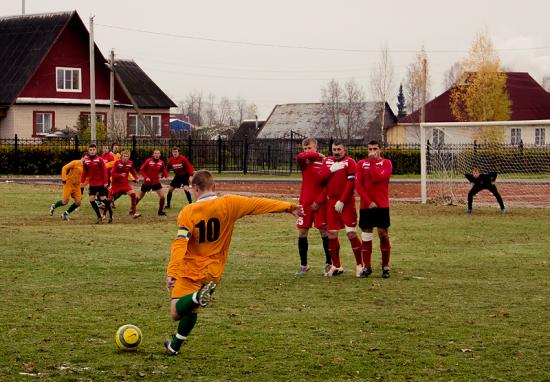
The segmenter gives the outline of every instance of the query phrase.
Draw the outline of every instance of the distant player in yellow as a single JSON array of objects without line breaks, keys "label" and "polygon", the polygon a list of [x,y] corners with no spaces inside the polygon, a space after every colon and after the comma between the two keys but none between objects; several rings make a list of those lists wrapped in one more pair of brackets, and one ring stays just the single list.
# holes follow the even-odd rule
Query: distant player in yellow
[{"label": "distant player in yellow", "polygon": [[80,182],[83,169],[82,160],[74,160],[63,166],[61,176],[63,185],[63,195],[62,199],[57,201],[50,206],[50,215],[53,215],[55,209],[64,205],[67,205],[71,197],[75,202],[60,216],[64,220],[69,220],[69,214],[75,210],[80,206],[81,202],[82,191]]},{"label": "distant player in yellow", "polygon": [[193,328],[197,320],[197,308],[207,306],[211,295],[221,279],[227,258],[235,221],[246,215],[287,212],[299,217],[303,215],[303,208],[297,204],[262,198],[251,198],[234,195],[226,195],[219,197],[214,193],[214,179],[209,171],[201,170],[195,173],[191,185],[196,198],[196,203],[189,204],[179,214],[177,235],[172,245],[170,261],[167,268],[166,287],[171,293],[171,318],[179,322],[178,329],[172,340],[165,340],[166,354],[177,355],[182,344]]}]

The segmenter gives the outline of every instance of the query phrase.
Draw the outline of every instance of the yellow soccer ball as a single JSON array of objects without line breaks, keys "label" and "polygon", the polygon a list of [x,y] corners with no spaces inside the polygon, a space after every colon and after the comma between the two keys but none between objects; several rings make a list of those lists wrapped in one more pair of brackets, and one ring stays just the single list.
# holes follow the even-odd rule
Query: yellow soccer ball
[{"label": "yellow soccer ball", "polygon": [[140,344],[142,340],[142,332],[137,326],[128,324],[120,327],[117,331],[115,337],[115,341],[120,350],[127,351],[135,351]]}]

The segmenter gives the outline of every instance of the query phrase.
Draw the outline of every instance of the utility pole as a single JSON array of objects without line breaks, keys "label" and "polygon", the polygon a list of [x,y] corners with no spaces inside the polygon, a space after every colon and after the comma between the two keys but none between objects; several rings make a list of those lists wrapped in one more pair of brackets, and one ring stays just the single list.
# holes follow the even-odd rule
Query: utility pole
[{"label": "utility pole", "polygon": [[25,15],[25,0],[22,0],[22,15]]},{"label": "utility pole", "polygon": [[425,123],[425,110],[427,86],[427,61],[425,56],[422,61],[422,81],[423,85],[422,92],[422,104],[420,116],[420,122],[419,126],[420,128],[421,162],[421,201],[424,205],[427,200],[427,189],[426,185],[427,175],[427,158],[426,135],[424,123]]},{"label": "utility pole", "polygon": [[110,97],[109,120],[109,124],[111,131],[113,131],[115,122],[114,115],[114,86],[115,76],[114,69],[115,71],[114,54],[114,49],[111,49],[110,58]]},{"label": "utility pole", "polygon": [[95,59],[94,48],[95,46],[94,41],[93,22],[94,16],[90,16],[89,50],[90,64],[90,116],[91,138],[91,143],[96,143],[96,118],[95,95]]}]

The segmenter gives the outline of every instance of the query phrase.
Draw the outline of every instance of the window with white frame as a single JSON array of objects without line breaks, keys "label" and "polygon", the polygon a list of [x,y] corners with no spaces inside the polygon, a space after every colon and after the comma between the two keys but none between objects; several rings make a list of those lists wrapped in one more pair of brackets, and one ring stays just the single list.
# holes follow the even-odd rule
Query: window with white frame
[{"label": "window with white frame", "polygon": [[545,143],[545,128],[536,128],[535,131],[535,145],[544,145]]},{"label": "window with white frame", "polygon": [[511,128],[511,139],[510,143],[513,145],[518,145],[520,144],[522,139],[521,136],[521,128]]},{"label": "window with white frame", "polygon": [[57,91],[62,92],[82,92],[81,69],[79,68],[69,68],[57,67],[56,70],[56,87]]},{"label": "window with white frame", "polygon": [[444,132],[440,129],[434,128],[432,131],[432,142],[434,146],[437,146],[444,145]]},{"label": "window with white frame", "polygon": [[51,132],[53,125],[53,113],[49,112],[35,112],[35,119],[34,117],[35,125],[35,134],[47,134]]},{"label": "window with white frame", "polygon": [[[143,122],[138,115],[130,114],[128,117],[128,135],[145,136],[150,136],[151,133]],[[156,136],[161,136],[161,115],[143,115],[143,119],[147,122]]]}]

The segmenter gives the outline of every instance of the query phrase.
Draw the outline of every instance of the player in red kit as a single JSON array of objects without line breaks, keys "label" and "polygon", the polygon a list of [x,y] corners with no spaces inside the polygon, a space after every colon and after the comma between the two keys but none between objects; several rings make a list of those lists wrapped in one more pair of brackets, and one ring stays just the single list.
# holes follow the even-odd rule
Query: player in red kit
[{"label": "player in red kit", "polygon": [[179,149],[176,147],[172,147],[172,157],[169,158],[168,163],[168,169],[172,169],[175,175],[170,184],[167,199],[166,208],[170,208],[173,191],[177,188],[183,187],[185,193],[189,204],[193,203],[192,202],[191,194],[189,190],[189,185],[194,173],[193,166],[187,158],[179,153]]},{"label": "player in red kit", "polygon": [[326,190],[328,199],[327,204],[327,215],[329,248],[332,260],[332,264],[325,276],[335,276],[343,273],[339,254],[340,246],[338,239],[338,230],[345,228],[347,236],[350,242],[356,260],[357,268],[356,276],[360,278],[360,270],[362,270],[361,259],[361,243],[356,233],[357,215],[354,192],[355,184],[355,172],[356,164],[354,160],[346,155],[346,150],[344,144],[338,140],[332,144],[332,156],[325,158],[319,172],[320,179],[326,183]]},{"label": "player in red kit", "polygon": [[382,277],[386,278],[390,277],[390,270],[389,266],[390,256],[390,243],[388,229],[390,225],[389,202],[388,186],[392,172],[392,165],[391,161],[380,156],[380,144],[376,141],[372,141],[368,143],[368,157],[358,162],[356,173],[356,189],[360,197],[360,216],[359,225],[362,230],[362,260],[364,268],[362,273],[363,277],[368,277],[372,272],[371,258],[372,256],[372,244],[373,228],[377,227],[382,258]]},{"label": "player in red kit", "polygon": [[133,165],[133,163],[129,158],[131,154],[127,151],[123,151],[121,154],[121,159],[115,161],[111,171],[112,184],[109,190],[109,201],[111,202],[116,199],[125,194],[130,196],[131,200],[131,207],[130,214],[135,218],[142,216],[136,212],[137,197],[132,186],[129,183],[129,177],[132,176],[135,182],[138,180],[138,175]]},{"label": "player in red kit", "polygon": [[95,144],[90,144],[88,147],[88,154],[83,159],[83,169],[81,177],[81,188],[84,188],[86,179],[89,178],[89,201],[97,216],[96,224],[100,223],[102,219],[98,205],[96,203],[96,195],[99,195],[101,202],[103,202],[109,214],[109,223],[112,223],[112,211],[109,203],[107,199],[107,190],[108,178],[107,171],[104,160],[99,156],[97,155],[97,148]]},{"label": "player in red kit", "polygon": [[140,172],[144,180],[140,190],[138,193],[137,204],[144,196],[149,191],[155,191],[159,197],[159,203],[158,216],[166,216],[164,209],[165,198],[160,179],[161,177],[168,178],[168,173],[167,168],[164,162],[160,157],[161,155],[160,150],[154,150],[153,155],[144,162],[140,168]]},{"label": "player in red kit", "polygon": [[304,209],[304,216],[297,219],[298,239],[298,247],[301,265],[299,271],[295,274],[302,277],[309,269],[307,257],[308,251],[308,235],[309,229],[313,226],[318,229],[322,239],[326,260],[325,271],[327,273],[332,263],[328,246],[326,211],[326,192],[318,177],[318,172],[321,166],[324,156],[317,152],[317,140],[313,138],[305,138],[302,143],[302,152],[297,155],[297,161],[302,173],[302,182],[299,203]]}]

